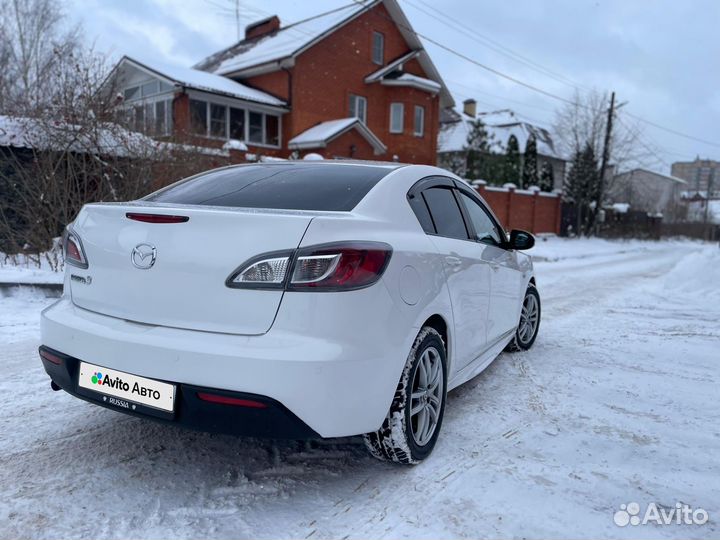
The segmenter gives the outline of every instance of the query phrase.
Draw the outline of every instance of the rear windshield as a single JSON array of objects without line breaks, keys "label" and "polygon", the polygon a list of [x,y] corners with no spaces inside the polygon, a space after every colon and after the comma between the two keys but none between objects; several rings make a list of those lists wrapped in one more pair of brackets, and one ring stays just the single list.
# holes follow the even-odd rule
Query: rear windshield
[{"label": "rear windshield", "polygon": [[392,167],[297,163],[299,164],[259,164],[215,170],[176,184],[148,196],[145,200],[156,202],[216,206],[274,209],[333,211],[351,211],[376,183],[391,171]]}]

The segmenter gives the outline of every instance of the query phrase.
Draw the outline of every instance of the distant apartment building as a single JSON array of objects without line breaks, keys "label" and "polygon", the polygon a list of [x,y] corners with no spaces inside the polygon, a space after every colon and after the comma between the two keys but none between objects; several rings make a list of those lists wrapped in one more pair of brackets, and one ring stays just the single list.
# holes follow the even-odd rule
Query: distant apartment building
[{"label": "distant apartment building", "polygon": [[681,178],[687,182],[688,199],[698,194],[701,198],[706,198],[706,192],[711,191],[710,198],[720,197],[720,162],[708,159],[700,159],[698,156],[694,161],[688,162],[676,162],[671,165],[671,176]]}]

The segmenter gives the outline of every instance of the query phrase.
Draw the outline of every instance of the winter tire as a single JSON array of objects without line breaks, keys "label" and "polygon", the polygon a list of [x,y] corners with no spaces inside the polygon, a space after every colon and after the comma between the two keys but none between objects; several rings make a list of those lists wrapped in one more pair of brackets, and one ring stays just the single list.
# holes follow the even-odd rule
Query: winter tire
[{"label": "winter tire", "polygon": [[514,351],[528,350],[534,343],[538,333],[541,315],[541,307],[539,294],[534,284],[530,283],[526,291],[522,306],[520,320],[515,334],[512,341],[506,346],[506,351],[516,352]]},{"label": "winter tire", "polygon": [[416,464],[428,457],[434,448],[441,428],[446,399],[447,381],[447,367],[445,346],[442,337],[433,327],[423,327],[416,339],[410,352],[386,419],[378,431],[364,435],[365,444],[370,453],[376,458],[403,464]]}]

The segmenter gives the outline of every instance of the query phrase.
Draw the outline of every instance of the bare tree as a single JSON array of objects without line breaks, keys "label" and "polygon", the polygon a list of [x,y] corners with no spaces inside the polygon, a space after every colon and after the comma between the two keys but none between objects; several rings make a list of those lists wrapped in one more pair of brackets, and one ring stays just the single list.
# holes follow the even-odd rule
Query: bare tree
[{"label": "bare tree", "polygon": [[[566,194],[577,206],[575,211],[584,216],[582,228],[587,234],[593,230],[595,212],[589,212],[587,207],[600,208],[604,201],[598,201],[599,195],[605,200],[605,194],[611,191],[616,172],[631,165],[642,166],[647,163],[647,154],[643,154],[644,150],[641,130],[633,123],[625,121],[614,123],[609,143],[608,164],[605,174],[603,190],[598,189],[599,171],[592,171],[587,166],[579,167],[575,166],[572,195]],[[575,161],[581,156],[590,153],[594,156],[602,156],[610,103],[609,94],[595,91],[584,94],[576,93],[571,102],[558,109],[553,127],[554,138],[561,153]],[[577,178],[577,174],[589,174],[588,179]]]},{"label": "bare tree", "polygon": [[[174,180],[214,166],[227,164],[227,158],[219,152],[167,141],[160,142],[122,125],[125,117],[112,82],[105,82],[108,71],[106,59],[92,50],[79,47],[53,48],[48,56],[26,52],[30,40],[20,47],[21,55],[14,54],[10,70],[25,76],[27,82],[17,82],[12,87],[15,91],[10,110],[12,115],[4,117],[0,128],[15,138],[13,145],[0,148],[0,253],[24,255],[38,263],[43,256],[55,270],[61,266],[58,238],[83,205],[88,202],[134,200]],[[15,64],[34,63],[33,56],[41,59],[36,67]],[[43,8],[42,0],[32,0]],[[11,3],[19,14],[19,5]],[[35,79],[42,76],[42,85]],[[34,29],[29,33],[35,38]]]},{"label": "bare tree", "polygon": [[0,104],[2,112],[27,113],[29,109],[35,109],[49,103],[52,98],[53,88],[50,83],[62,67],[57,64],[57,58],[66,58],[81,48],[81,30],[79,26],[70,26],[65,23],[64,14],[58,2],[51,0],[0,0],[0,59],[4,60],[0,83],[0,86],[4,91]]}]

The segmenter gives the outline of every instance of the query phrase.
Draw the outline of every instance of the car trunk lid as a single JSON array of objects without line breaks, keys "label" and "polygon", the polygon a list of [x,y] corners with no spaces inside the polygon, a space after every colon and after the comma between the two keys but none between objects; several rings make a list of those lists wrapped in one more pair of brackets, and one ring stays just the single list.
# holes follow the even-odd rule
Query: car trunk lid
[{"label": "car trunk lid", "polygon": [[[72,300],[77,306],[100,313],[140,323],[204,331],[251,335],[263,334],[270,329],[283,295],[283,290],[234,289],[226,286],[226,279],[245,261],[266,252],[295,249],[299,244],[313,216],[305,212],[274,211],[193,207],[164,207],[141,205],[91,204],[84,207],[72,228],[80,237],[90,266],[85,270],[67,265],[68,272],[83,279],[70,279]],[[127,213],[182,217],[187,219],[155,222],[128,218]]]}]

